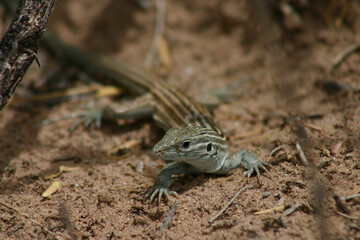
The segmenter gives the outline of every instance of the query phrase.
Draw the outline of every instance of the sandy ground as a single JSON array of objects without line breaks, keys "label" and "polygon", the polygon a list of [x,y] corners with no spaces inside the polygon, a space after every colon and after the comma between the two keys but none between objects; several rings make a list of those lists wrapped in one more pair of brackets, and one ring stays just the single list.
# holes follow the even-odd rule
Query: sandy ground
[{"label": "sandy ground", "polygon": [[[272,165],[269,172],[248,179],[243,176],[244,169],[238,168],[226,176],[216,177],[210,175],[178,176],[171,189],[180,195],[158,205],[144,200],[144,193],[154,182],[147,172],[138,170],[138,165],[156,163],[161,167],[166,164],[150,155],[151,148],[162,136],[163,132],[159,130],[151,119],[120,121],[116,123],[104,122],[101,129],[88,129],[82,126],[73,131],[69,130],[75,120],[67,120],[40,126],[41,121],[62,116],[79,110],[77,101],[49,106],[29,105],[22,107],[14,102],[0,113],[0,201],[21,211],[17,212],[0,204],[0,239],[53,239],[50,235],[21,214],[25,214],[51,231],[60,239],[67,235],[75,239],[319,239],[324,236],[330,239],[360,239],[360,197],[336,203],[334,196],[342,197],[360,193],[359,134],[360,123],[359,90],[337,90],[336,86],[317,83],[327,79],[360,90],[360,52],[353,52],[333,69],[333,59],[351,44],[360,41],[360,4],[356,1],[347,1],[351,6],[326,4],[322,7],[293,3],[300,17],[300,29],[286,25],[288,20],[281,9],[273,6],[276,29],[282,32],[283,49],[287,54],[287,75],[297,80],[295,101],[305,117],[306,130],[311,139],[309,147],[314,164],[313,168],[304,165],[296,148],[297,139],[291,124],[288,120],[284,95],[275,88],[271,77],[274,72],[274,56],[268,52],[254,6],[244,1],[216,1],[167,1],[165,37],[170,47],[171,67],[166,69],[155,68],[155,72],[190,95],[198,96],[208,89],[215,89],[251,76],[259,76],[239,86],[240,96],[220,105],[213,113],[220,126],[228,134],[230,150],[249,149],[256,151],[262,159]],[[154,28],[155,6],[143,11],[131,1],[61,0],[49,22],[49,28],[69,43],[87,50],[142,67],[150,45]],[[42,65],[40,69],[34,64],[27,73],[14,99],[75,86],[87,86],[91,77],[69,66],[63,67],[48,55],[45,48],[40,50],[39,59]],[[108,152],[120,145],[131,141],[139,142],[126,155],[119,158],[110,157]],[[238,196],[230,207],[210,225],[209,220],[219,212],[239,190],[246,185],[254,186]],[[175,201],[178,206],[168,229],[160,230]],[[46,199],[41,194],[55,181],[60,182],[61,188]],[[11,20],[1,18],[2,34]],[[60,165],[71,168],[57,175],[48,176],[59,172]],[[129,100],[134,96],[127,94],[119,99]],[[347,9],[344,17],[340,17],[342,8]],[[255,213],[267,209],[274,209],[268,212]],[[314,174],[321,183],[316,185]],[[49,87],[47,80],[56,86]],[[100,99],[110,102],[116,99]]]}]

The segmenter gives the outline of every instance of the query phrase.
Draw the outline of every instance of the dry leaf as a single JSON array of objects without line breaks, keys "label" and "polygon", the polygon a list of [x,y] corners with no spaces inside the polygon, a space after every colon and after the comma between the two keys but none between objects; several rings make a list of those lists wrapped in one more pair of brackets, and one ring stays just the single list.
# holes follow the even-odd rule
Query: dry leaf
[{"label": "dry leaf", "polygon": [[285,205],[280,205],[282,206],[275,207],[270,209],[262,210],[255,212],[254,214],[258,215],[261,214],[266,214],[271,213],[277,211],[281,211],[285,209]]},{"label": "dry leaf", "polygon": [[159,50],[159,58],[160,58],[163,65],[167,69],[171,67],[171,61],[169,47],[167,42],[165,38],[161,37],[163,38],[160,38],[158,52]]},{"label": "dry leaf", "polygon": [[119,95],[122,91],[122,90],[114,86],[107,86],[103,87],[97,90],[97,96],[99,97],[110,96]]},{"label": "dry leaf", "polygon": [[61,165],[62,166],[59,166],[60,173],[65,172],[70,172],[78,169],[78,167],[73,167]]},{"label": "dry leaf", "polygon": [[54,181],[56,182],[53,182],[51,186],[42,194],[42,197],[46,198],[47,197],[48,197],[54,193],[59,189],[61,184],[60,183],[59,181]]},{"label": "dry leaf", "polygon": [[118,147],[109,151],[108,151],[107,155],[112,158],[115,159],[121,159],[129,155],[128,150],[140,144],[138,140],[130,140],[125,142]]},{"label": "dry leaf", "polygon": [[43,177],[47,180],[58,177],[59,176],[64,172],[70,172],[78,169],[78,167],[71,167],[62,165],[60,166],[59,167],[59,172],[54,174],[46,175]]},{"label": "dry leaf", "polygon": [[306,123],[305,126],[311,129],[316,130],[320,132],[323,130],[321,127],[308,123]]},{"label": "dry leaf", "polygon": [[45,175],[44,178],[46,180],[47,180],[58,177],[59,175],[60,177],[61,172],[58,172],[54,174]]}]

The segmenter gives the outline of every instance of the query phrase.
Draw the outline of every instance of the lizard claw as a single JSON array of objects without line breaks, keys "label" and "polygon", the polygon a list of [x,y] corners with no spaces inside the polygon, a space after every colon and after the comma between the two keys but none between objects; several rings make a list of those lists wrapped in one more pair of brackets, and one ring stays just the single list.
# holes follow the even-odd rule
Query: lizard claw
[{"label": "lizard claw", "polygon": [[169,191],[168,188],[162,187],[153,186],[153,188],[152,186],[148,192],[147,191],[146,198],[150,199],[151,203],[157,196],[158,198],[158,199],[159,204],[163,196],[168,200],[170,197],[170,195],[177,196],[179,195],[174,191]]},{"label": "lizard claw", "polygon": [[259,160],[255,161],[254,161],[249,164],[248,164],[247,168],[248,170],[244,172],[244,176],[245,175],[249,178],[255,170],[257,176],[260,176],[260,173],[259,168],[263,169],[266,172],[268,172],[268,169],[264,166],[272,166],[269,163],[263,162]]},{"label": "lizard claw", "polygon": [[245,175],[249,178],[253,173],[255,171],[257,176],[260,176],[260,172],[259,168],[263,169],[266,172],[268,172],[266,166],[270,166],[270,164],[265,162],[262,162],[255,153],[252,152],[248,150],[246,150],[242,152],[243,157],[243,161],[244,167],[248,170],[244,172],[244,176]]}]

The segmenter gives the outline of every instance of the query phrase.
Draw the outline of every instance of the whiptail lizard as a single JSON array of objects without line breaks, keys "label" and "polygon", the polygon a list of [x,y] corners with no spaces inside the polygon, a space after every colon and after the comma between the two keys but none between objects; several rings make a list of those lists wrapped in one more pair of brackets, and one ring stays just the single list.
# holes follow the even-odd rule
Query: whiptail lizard
[{"label": "whiptail lizard", "polygon": [[[103,118],[130,118],[151,115],[157,124],[167,132],[163,138],[152,148],[152,153],[164,160],[174,161],[161,170],[157,177],[155,185],[145,195],[152,200],[158,196],[159,200],[164,196],[168,198],[170,194],[177,194],[169,189],[172,182],[172,175],[185,174],[189,173],[196,174],[200,173],[225,174],[242,164],[247,170],[244,174],[249,177],[254,171],[259,175],[259,167],[266,171],[267,163],[260,161],[256,154],[248,150],[242,150],[233,154],[229,154],[225,135],[215,123],[208,110],[204,107],[173,86],[146,71],[118,62],[109,61],[99,57],[94,58],[79,50],[66,45],[61,42],[56,42],[55,48],[62,57],[83,68],[102,73],[112,77],[116,77],[116,84],[125,86],[143,95],[135,100],[135,104],[126,105],[116,104],[105,107],[96,114],[88,114],[88,118],[99,119],[100,113]],[[50,38],[49,44],[53,44],[54,40]]]}]

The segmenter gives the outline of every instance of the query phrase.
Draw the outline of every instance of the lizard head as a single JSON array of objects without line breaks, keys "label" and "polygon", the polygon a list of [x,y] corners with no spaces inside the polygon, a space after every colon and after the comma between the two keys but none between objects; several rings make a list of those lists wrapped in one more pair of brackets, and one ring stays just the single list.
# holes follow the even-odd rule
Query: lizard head
[{"label": "lizard head", "polygon": [[153,147],[152,152],[154,155],[159,157],[165,160],[178,161],[182,161],[187,162],[191,164],[195,162],[200,160],[204,160],[210,158],[215,158],[222,153],[226,152],[226,148],[225,138],[219,135],[216,131],[202,127],[198,126],[187,126],[185,127],[173,128],[167,131],[163,138]]}]

